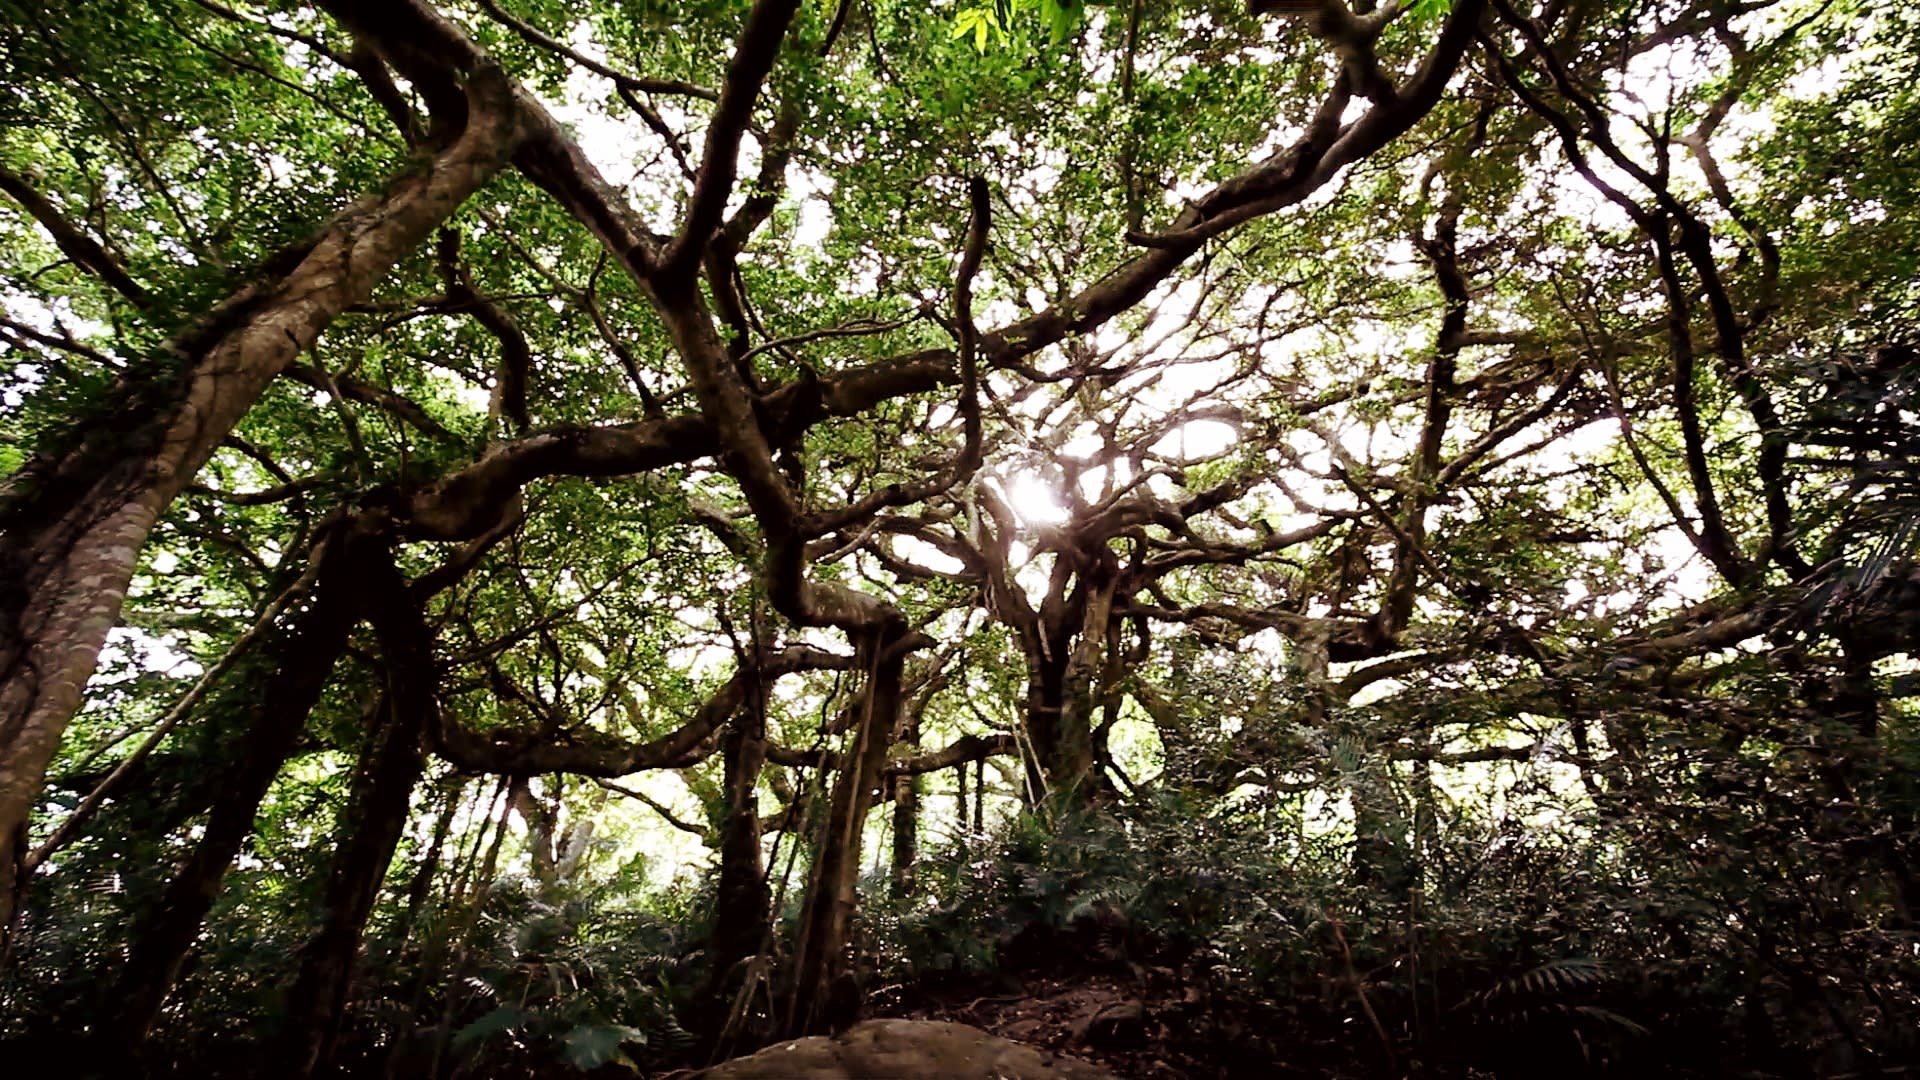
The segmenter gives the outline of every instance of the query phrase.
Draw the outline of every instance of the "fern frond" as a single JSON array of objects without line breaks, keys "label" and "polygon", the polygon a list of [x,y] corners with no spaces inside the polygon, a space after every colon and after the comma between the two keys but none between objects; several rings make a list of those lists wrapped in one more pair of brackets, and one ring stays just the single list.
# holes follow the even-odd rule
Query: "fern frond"
[{"label": "fern frond", "polygon": [[1569,957],[1550,960],[1516,976],[1501,980],[1492,987],[1476,995],[1473,1000],[1483,1005],[1500,999],[1524,995],[1536,997],[1549,996],[1579,987],[1599,984],[1605,977],[1604,965],[1598,959],[1586,957]]}]

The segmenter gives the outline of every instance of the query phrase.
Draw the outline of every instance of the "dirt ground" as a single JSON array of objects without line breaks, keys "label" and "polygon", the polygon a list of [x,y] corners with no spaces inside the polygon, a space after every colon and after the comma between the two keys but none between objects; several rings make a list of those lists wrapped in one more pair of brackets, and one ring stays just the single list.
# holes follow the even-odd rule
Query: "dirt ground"
[{"label": "dirt ground", "polygon": [[1257,1018],[1249,1009],[1230,1007],[1178,972],[1164,968],[1138,968],[1127,972],[1039,971],[930,986],[882,988],[869,1002],[865,1015],[952,1021],[976,1026],[994,1034],[1094,1062],[1129,1080],[1218,1080],[1332,1075],[1323,1066],[1307,1069],[1287,1064],[1278,1039],[1277,1017]]}]

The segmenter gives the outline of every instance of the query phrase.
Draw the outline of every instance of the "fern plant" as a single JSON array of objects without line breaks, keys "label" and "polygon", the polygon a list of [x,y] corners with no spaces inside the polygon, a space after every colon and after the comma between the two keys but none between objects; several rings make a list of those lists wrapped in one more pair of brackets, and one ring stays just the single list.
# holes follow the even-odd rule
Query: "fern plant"
[{"label": "fern plant", "polygon": [[[461,977],[441,993],[443,1056],[467,1075],[508,1076],[543,1075],[559,1064],[584,1073],[607,1067],[638,1072],[686,1051],[694,1039],[676,1019],[689,981],[681,977],[685,940],[674,923],[653,913],[623,908],[613,886],[578,886],[562,891],[507,881],[496,889],[474,931]],[[431,920],[423,928],[428,935],[450,932],[454,924]]]}]

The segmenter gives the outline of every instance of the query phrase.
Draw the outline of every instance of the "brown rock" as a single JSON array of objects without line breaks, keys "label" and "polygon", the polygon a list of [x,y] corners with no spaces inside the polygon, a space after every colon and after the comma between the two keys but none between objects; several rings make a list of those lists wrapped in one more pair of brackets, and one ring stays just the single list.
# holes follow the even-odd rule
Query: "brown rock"
[{"label": "brown rock", "polygon": [[889,1019],[863,1022],[834,1037],[815,1037],[779,1043],[750,1056],[723,1063],[696,1075],[696,1080],[899,1080],[903,1078],[940,1078],[944,1080],[1118,1080],[1111,1073],[1081,1061],[996,1037],[973,1027],[954,1023]]}]

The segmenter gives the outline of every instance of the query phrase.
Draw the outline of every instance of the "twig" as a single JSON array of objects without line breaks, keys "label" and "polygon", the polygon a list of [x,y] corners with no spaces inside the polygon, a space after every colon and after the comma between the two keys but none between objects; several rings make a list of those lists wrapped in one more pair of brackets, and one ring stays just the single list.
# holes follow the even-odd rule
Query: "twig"
[{"label": "twig", "polygon": [[1364,983],[1353,962],[1351,951],[1345,938],[1340,918],[1336,912],[1328,908],[1325,913],[1340,951],[1347,978],[1354,990],[1360,1008],[1379,1039],[1388,1062],[1389,1071],[1398,1075],[1399,1070],[1395,1051],[1390,1037],[1365,991]]},{"label": "twig", "polygon": [[720,97],[715,91],[685,81],[641,77],[622,72],[577,51],[501,8],[495,0],[480,0],[480,6],[491,16],[509,27],[529,42],[556,53],[589,70],[613,81],[621,89],[646,93],[658,93],[687,96],[712,101]]},{"label": "twig", "polygon": [[705,838],[710,836],[709,830],[701,826],[690,823],[678,817],[667,807],[644,792],[598,777],[591,779],[602,788],[639,801],[653,810],[672,827]]}]

